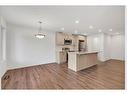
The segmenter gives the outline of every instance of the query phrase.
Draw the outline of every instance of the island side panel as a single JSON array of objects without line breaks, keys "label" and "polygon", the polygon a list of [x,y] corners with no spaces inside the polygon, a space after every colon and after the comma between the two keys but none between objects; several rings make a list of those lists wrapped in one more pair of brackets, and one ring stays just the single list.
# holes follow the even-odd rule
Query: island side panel
[{"label": "island side panel", "polygon": [[69,57],[68,62],[68,68],[72,70],[77,71],[77,54],[72,52],[68,53],[68,59]]},{"label": "island side panel", "polygon": [[77,59],[78,57],[77,61],[78,59],[77,63],[77,67],[76,71],[78,71],[92,66],[97,64],[98,63],[97,54],[98,53],[89,53],[87,54],[77,54]]}]

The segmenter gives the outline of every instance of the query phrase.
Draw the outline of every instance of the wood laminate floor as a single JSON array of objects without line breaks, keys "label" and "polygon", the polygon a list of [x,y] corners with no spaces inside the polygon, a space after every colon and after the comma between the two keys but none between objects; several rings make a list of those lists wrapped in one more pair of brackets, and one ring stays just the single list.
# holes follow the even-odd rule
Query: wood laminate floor
[{"label": "wood laminate floor", "polygon": [[[41,65],[29,67],[18,69],[6,71],[8,72],[3,76],[2,81],[2,89],[124,89],[125,83],[125,75],[124,70],[125,65],[123,61],[110,60],[110,61],[105,62],[89,68],[78,72],[75,72],[67,68],[67,64],[65,63],[59,65],[54,63],[50,64]],[[11,76],[7,79],[5,79],[6,74],[7,75]]]}]

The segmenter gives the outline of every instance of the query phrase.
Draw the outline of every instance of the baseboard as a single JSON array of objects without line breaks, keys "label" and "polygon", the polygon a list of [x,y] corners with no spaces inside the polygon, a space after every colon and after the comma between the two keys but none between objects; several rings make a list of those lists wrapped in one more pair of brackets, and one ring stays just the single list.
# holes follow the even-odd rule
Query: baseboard
[{"label": "baseboard", "polygon": [[110,61],[112,60],[125,62],[125,60],[115,59],[108,59],[106,60],[102,60],[104,61],[99,60],[99,62],[103,62]]},{"label": "baseboard", "polygon": [[7,70],[12,70],[25,68],[30,67],[42,65],[47,64],[57,63],[55,62],[48,62],[50,63],[45,63],[41,64],[43,63],[38,64],[34,64],[25,66],[18,66],[12,67],[8,67]]},{"label": "baseboard", "polygon": [[109,59],[111,60],[122,61],[124,62],[126,60],[116,59]]},{"label": "baseboard", "polygon": [[110,60],[112,59],[107,59],[103,60],[97,60],[100,62],[105,62]]}]

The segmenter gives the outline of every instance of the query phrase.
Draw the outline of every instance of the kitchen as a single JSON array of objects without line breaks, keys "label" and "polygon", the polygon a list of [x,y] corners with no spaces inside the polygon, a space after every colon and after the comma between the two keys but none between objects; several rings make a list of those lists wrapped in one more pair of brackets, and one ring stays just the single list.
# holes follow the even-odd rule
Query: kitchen
[{"label": "kitchen", "polygon": [[[97,52],[88,52],[87,47],[87,36],[78,34],[72,34],[61,32],[57,32],[56,35],[56,56],[57,62],[58,64],[63,63],[68,63],[68,68],[74,70],[74,71],[78,71],[89,67],[97,64]],[[76,61],[79,60],[78,62]]]}]

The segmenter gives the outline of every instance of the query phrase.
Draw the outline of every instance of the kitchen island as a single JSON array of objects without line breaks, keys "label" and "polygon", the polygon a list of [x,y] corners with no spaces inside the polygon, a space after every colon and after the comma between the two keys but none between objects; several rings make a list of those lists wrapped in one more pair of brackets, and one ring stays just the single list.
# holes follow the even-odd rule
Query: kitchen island
[{"label": "kitchen island", "polygon": [[97,54],[99,52],[68,52],[68,68],[72,70],[77,71],[90,67],[96,65],[98,63]]}]

